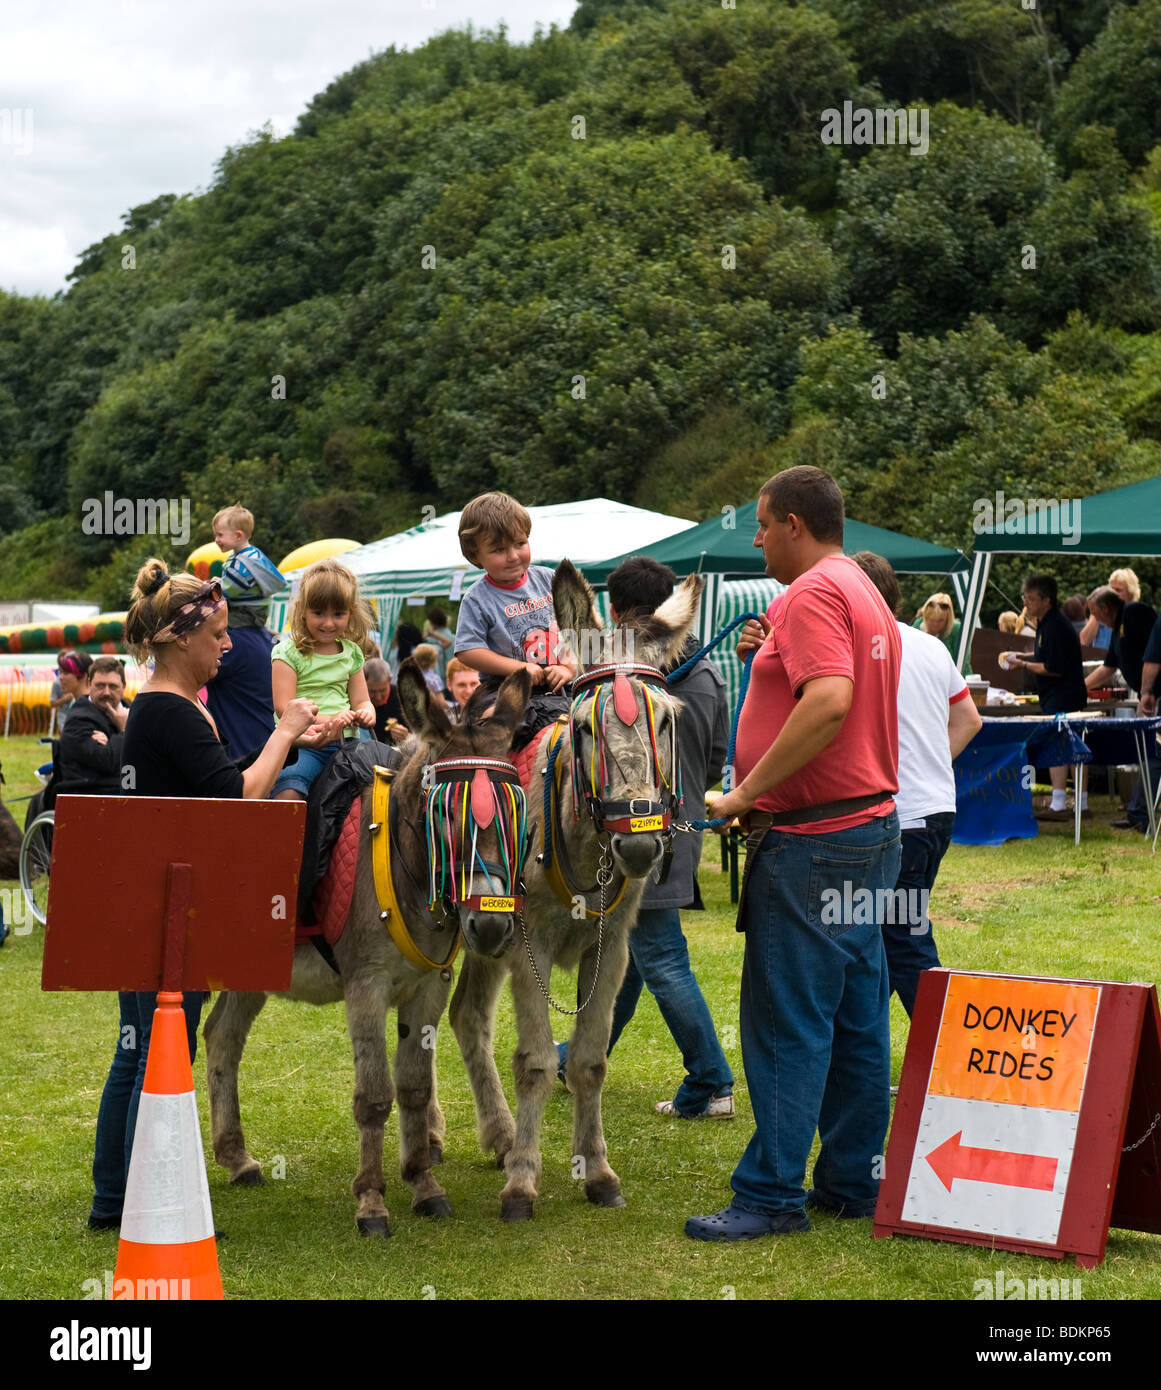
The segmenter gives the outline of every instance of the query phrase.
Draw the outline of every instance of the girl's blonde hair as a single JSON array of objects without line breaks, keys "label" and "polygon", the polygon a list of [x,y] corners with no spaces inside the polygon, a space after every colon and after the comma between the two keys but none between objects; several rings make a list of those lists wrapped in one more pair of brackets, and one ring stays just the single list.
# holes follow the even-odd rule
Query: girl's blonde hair
[{"label": "girl's blonde hair", "polygon": [[1112,571],[1109,577],[1110,587],[1114,581],[1119,580],[1125,584],[1129,593],[1130,601],[1139,602],[1141,594],[1141,585],[1132,568],[1120,568]]},{"label": "girl's blonde hair", "polygon": [[947,603],[947,616],[941,632],[949,632],[955,620],[955,613],[954,604],[949,594],[942,592],[936,592],[927,599],[920,610],[919,616],[925,620],[929,609],[941,602]]},{"label": "girl's blonde hair", "polygon": [[150,557],[138,572],[132,593],[124,630],[125,642],[137,661],[142,663],[155,658],[162,648],[154,646],[153,638],[171,623],[181,607],[190,601],[204,586],[202,580],[192,574],[184,572],[170,576],[163,560]]},{"label": "girl's blonde hair", "polygon": [[306,624],[307,611],[349,611],[349,621],[343,638],[366,650],[374,620],[369,605],[359,597],[357,578],[350,569],[335,559],[323,559],[312,564],[304,573],[292,604],[288,628],[297,649],[304,655],[313,655],[316,646]]},{"label": "girl's blonde hair", "polygon": [[998,620],[998,631],[1010,635],[1017,635],[1022,625],[1020,621],[1020,615],[1014,611],[1009,610],[1001,613]]},{"label": "girl's blonde hair", "polygon": [[434,669],[438,660],[438,649],[431,644],[421,643],[413,648],[411,655],[422,670]]}]

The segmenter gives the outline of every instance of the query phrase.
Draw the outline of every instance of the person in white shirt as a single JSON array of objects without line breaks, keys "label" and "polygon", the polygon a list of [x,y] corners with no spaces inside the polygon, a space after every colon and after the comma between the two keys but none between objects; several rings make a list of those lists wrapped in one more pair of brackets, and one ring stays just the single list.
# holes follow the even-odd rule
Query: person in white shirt
[{"label": "person in white shirt", "polygon": [[[899,759],[896,804],[901,833],[901,860],[894,901],[883,927],[891,990],[896,993],[910,1018],[921,971],[941,965],[927,912],[928,899],[954,828],[956,799],[953,761],[983,725],[963,678],[942,641],[900,622],[902,650],[898,696]],[[870,578],[893,613],[898,614],[902,597],[892,566],[880,556],[866,550],[852,557]]]}]

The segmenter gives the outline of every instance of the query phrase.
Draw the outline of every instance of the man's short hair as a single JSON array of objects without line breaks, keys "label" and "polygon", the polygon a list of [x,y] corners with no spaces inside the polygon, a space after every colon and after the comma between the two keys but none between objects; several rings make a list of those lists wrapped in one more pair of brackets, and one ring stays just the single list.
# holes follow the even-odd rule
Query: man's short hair
[{"label": "man's short hair", "polygon": [[498,545],[505,542],[518,543],[530,537],[531,519],[527,511],[515,498],[500,492],[490,492],[476,496],[466,505],[461,513],[458,530],[461,553],[473,564],[477,565],[482,543],[489,542]]},{"label": "man's short hair", "polygon": [[785,521],[790,514],[797,515],[817,542],[841,545],[843,539],[844,505],[842,492],[834,478],[824,470],[810,465],[801,465],[784,470],[770,478],[760,491],[760,496],[766,498],[770,509],[778,520]]},{"label": "man's short hair", "polygon": [[475,672],[475,668],[469,666],[462,661],[457,657],[452,657],[448,662],[446,667],[445,684],[449,682],[455,675],[465,671],[470,672]]},{"label": "man's short hair", "polygon": [[884,558],[873,552],[861,551],[851,557],[854,561],[868,576],[875,585],[893,615],[897,617],[902,603],[902,596],[896,575],[890,563]]},{"label": "man's short hair", "polygon": [[1124,603],[1114,589],[1107,585],[1102,585],[1093,590],[1086,601],[1091,612],[1098,607],[1104,608],[1119,617]]},{"label": "man's short hair", "polygon": [[607,580],[610,602],[618,617],[622,619],[635,615],[648,616],[670,597],[676,582],[676,574],[669,567],[647,556],[632,556],[610,573]]},{"label": "man's short hair", "polygon": [[1028,574],[1023,586],[1024,590],[1032,590],[1045,599],[1049,601],[1053,608],[1058,607],[1058,585],[1054,576],[1042,573]]},{"label": "man's short hair", "polygon": [[254,518],[252,513],[246,508],[240,504],[234,504],[218,511],[212,519],[212,529],[222,528],[228,530],[241,532],[248,539],[252,536],[254,525]]},{"label": "man's short hair", "polygon": [[381,658],[371,658],[365,662],[363,669],[365,679],[367,683],[379,685],[390,681],[390,669],[387,662]]},{"label": "man's short hair", "polygon": [[99,656],[93,662],[89,672],[90,680],[98,674],[107,673],[117,674],[124,686],[125,676],[124,664],[119,658],[111,656]]}]

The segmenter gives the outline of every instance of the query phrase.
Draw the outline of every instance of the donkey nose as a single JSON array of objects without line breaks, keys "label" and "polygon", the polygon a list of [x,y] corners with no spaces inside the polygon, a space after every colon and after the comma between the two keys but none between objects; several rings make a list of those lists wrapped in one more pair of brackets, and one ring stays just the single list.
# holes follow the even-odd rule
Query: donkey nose
[{"label": "donkey nose", "polygon": [[637,833],[633,834],[614,834],[611,839],[611,848],[614,857],[628,877],[644,878],[659,864],[664,852],[664,845],[659,835]]},{"label": "donkey nose", "polygon": [[503,954],[511,944],[514,937],[514,919],[510,914],[469,912],[463,925],[463,935],[468,948],[476,954],[492,957],[497,957]]}]

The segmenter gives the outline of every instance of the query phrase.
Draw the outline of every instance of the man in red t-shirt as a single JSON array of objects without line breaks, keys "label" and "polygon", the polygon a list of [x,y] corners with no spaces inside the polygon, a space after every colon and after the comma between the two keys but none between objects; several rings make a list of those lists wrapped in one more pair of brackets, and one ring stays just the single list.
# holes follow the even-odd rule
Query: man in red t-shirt
[{"label": "man in red t-shirt", "polygon": [[[751,833],[739,923],[747,934],[741,990],[741,1042],[756,1130],[732,1177],[733,1204],[719,1213],[687,1220],[686,1234],[704,1240],[735,1240],[811,1229],[803,1206],[860,1218],[874,1213],[889,1111],[889,987],[881,926],[900,863],[900,835],[893,799],[897,786],[900,641],[894,617],[867,576],[842,554],[843,498],[833,478],[822,469],[796,466],[771,478],[758,497],[758,536],[768,574],[789,585],[765,620],[746,624],[738,655],[756,649],[738,730],[733,786],[709,808],[711,817],[741,817]],[[803,1194],[806,1163],[816,1130],[822,1141],[811,1193]]]}]

